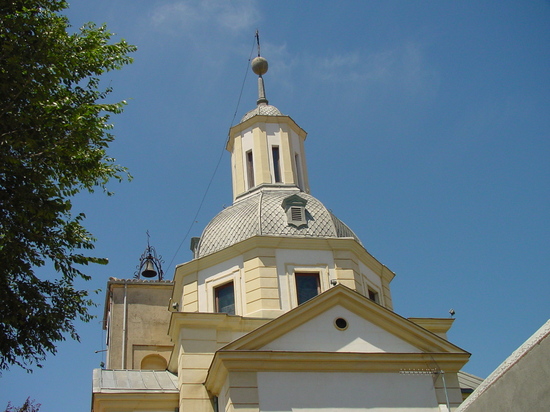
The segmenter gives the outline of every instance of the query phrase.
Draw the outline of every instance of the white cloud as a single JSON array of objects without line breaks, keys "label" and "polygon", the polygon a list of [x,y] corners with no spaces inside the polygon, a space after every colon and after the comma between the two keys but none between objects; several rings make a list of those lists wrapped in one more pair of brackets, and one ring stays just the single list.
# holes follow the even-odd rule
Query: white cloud
[{"label": "white cloud", "polygon": [[279,75],[283,74],[286,76],[294,64],[296,59],[288,50],[286,44],[278,44],[267,41],[261,41],[261,49],[262,55],[268,59],[270,66],[270,73],[276,73]]},{"label": "white cloud", "polygon": [[336,90],[339,94],[359,98],[363,96],[377,96],[378,99],[390,96],[414,100],[419,103],[432,100],[439,90],[440,78],[438,71],[431,67],[422,46],[411,42],[382,51],[369,53],[364,50],[341,51],[337,53],[325,50],[325,54],[294,53],[284,44],[262,42],[262,55],[268,59],[270,68],[266,86],[268,97],[273,94],[272,88],[275,83],[287,93],[293,93],[299,83],[302,91],[320,93],[324,91],[330,93]]},{"label": "white cloud", "polygon": [[206,35],[214,33],[236,34],[253,29],[259,20],[259,12],[256,1],[252,0],[229,1],[225,0],[206,0],[200,1],[181,0],[166,2],[154,9],[151,15],[151,21],[154,26],[169,31],[176,31],[182,35],[202,34]]},{"label": "white cloud", "polygon": [[420,44],[408,43],[392,49],[370,54],[366,54],[356,51],[324,57],[310,57],[311,64],[310,68],[312,76],[316,77],[324,81],[336,83],[349,83],[356,87],[369,88],[379,86],[392,89],[396,88],[403,92],[412,95],[423,93],[428,89],[433,90],[438,84],[438,77],[436,72],[427,65]]}]

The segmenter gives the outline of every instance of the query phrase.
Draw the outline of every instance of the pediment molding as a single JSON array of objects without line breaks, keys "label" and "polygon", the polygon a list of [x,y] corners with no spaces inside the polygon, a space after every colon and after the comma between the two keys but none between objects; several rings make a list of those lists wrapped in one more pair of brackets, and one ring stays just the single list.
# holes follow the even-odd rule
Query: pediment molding
[{"label": "pediment molding", "polygon": [[213,394],[218,394],[226,380],[229,372],[247,371],[264,372],[364,372],[373,373],[407,373],[418,371],[425,373],[444,371],[450,373],[457,373],[468,360],[470,355],[466,352],[458,353],[367,353],[333,352],[306,352],[227,350],[222,349],[216,353],[209,369],[205,384],[206,388]]},{"label": "pediment molding", "polygon": [[464,350],[409,320],[404,318],[366,298],[362,295],[342,285],[337,285],[327,291],[242,337],[225,346],[222,350],[259,350],[269,343],[337,305],[341,306],[426,353],[468,353]]}]

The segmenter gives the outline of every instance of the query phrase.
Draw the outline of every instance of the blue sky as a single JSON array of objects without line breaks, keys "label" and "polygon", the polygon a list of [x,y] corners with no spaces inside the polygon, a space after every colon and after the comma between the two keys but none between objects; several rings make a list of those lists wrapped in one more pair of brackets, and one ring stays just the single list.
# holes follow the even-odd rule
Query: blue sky
[{"label": "blue sky", "polygon": [[[308,132],[306,146],[311,192],[358,234],[367,250],[397,274],[391,286],[395,311],[404,317],[448,317],[452,307],[457,315],[448,339],[473,354],[465,370],[484,378],[549,318],[550,262],[550,3],[546,1],[327,1],[307,2],[140,0],[75,0],[67,12],[75,28],[88,21],[107,24],[110,29],[139,48],[133,65],[104,77],[105,84],[115,88],[110,100],[128,100],[126,111],[113,119],[117,138],[109,153],[132,171],[133,182],[110,185],[116,196],[82,195],[75,200],[75,210],[87,213],[86,225],[98,239],[95,255],[109,258],[110,265],[88,268],[93,279],[82,287],[104,290],[96,296],[98,320],[79,326],[82,342],[62,342],[57,356],[50,356],[43,368],[29,375],[14,367],[0,378],[0,409],[9,401],[20,405],[28,395],[42,403],[42,412],[90,410],[92,370],[103,360],[104,338],[100,325],[106,283],[109,277],[132,278],[150,231],[152,244],[163,257],[167,279],[172,277],[175,264],[190,260],[189,242],[231,199],[229,156],[224,151],[228,128],[256,104],[256,80],[247,67],[256,29],[260,30],[262,53],[271,66],[265,77],[267,98]],[[221,155],[221,161],[198,215],[197,211]],[[240,106],[236,106],[247,70]]]}]

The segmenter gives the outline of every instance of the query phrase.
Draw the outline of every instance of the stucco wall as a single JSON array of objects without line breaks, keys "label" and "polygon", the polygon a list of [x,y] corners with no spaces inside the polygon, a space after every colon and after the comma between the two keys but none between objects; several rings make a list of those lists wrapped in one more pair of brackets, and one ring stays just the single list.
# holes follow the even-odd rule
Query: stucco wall
[{"label": "stucco wall", "polygon": [[[405,353],[419,353],[419,349],[398,338],[381,328],[340,306],[336,306],[316,317],[265,346],[262,350],[318,351],[329,352],[382,352]],[[346,319],[349,327],[345,330],[338,330],[334,325],[334,320],[339,317]]]},{"label": "stucco wall", "polygon": [[548,411],[550,407],[550,320],[540,330],[515,352],[491,375],[484,382],[459,409],[462,412],[511,411]]},{"label": "stucco wall", "polygon": [[[259,396],[260,411],[300,412],[313,411],[377,412],[414,408],[415,412],[439,411],[432,377],[428,375],[404,375],[392,373],[319,373],[259,372],[257,376]],[[394,391],[390,388],[400,388]]]},{"label": "stucco wall", "polygon": [[[227,250],[179,266],[176,272],[176,288],[172,303],[177,302],[182,311],[215,312],[215,288],[234,281],[235,289],[235,314],[250,317],[275,318],[297,306],[296,286],[294,276],[295,272],[319,272],[320,291],[324,292],[332,287],[331,280],[344,285],[366,296],[369,288],[378,294],[377,303],[392,310],[389,282],[394,275],[381,265],[350,239],[301,239],[265,236],[247,239],[239,244],[243,254],[227,255]],[[351,244],[357,246],[357,251],[347,251],[342,248]],[[193,266],[193,270],[186,271],[186,266]],[[369,267],[366,262],[370,263],[374,268]],[[284,247],[288,245],[296,248]]]},{"label": "stucco wall", "polygon": [[[173,286],[171,282],[160,283],[154,282],[127,281],[121,280],[109,284],[110,303],[109,308],[109,327],[108,362],[107,367],[121,369],[139,369],[141,361],[146,355],[157,353],[168,361],[173,345],[167,333],[170,316],[168,305]],[[126,352],[126,357],[123,356],[123,347]]]}]

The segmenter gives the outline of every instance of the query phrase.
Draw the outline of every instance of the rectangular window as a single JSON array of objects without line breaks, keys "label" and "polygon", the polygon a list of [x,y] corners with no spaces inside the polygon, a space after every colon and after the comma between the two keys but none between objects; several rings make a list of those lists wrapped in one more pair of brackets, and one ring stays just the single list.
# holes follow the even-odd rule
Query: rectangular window
[{"label": "rectangular window", "polygon": [[254,185],[254,174],[253,159],[253,155],[251,150],[246,152],[247,173],[248,185],[248,189],[250,189],[255,186]]},{"label": "rectangular window", "polygon": [[235,306],[234,285],[232,281],[219,287],[215,288],[215,304],[216,312],[221,313],[226,313],[230,315],[235,315]]},{"label": "rectangular window", "polygon": [[280,159],[279,147],[277,146],[272,146],[272,147],[273,169],[275,182],[279,183],[283,180],[281,180]]},{"label": "rectangular window", "polygon": [[373,290],[370,288],[368,288],[368,298],[373,301],[377,303],[379,303],[379,297],[378,293]]},{"label": "rectangular window", "polygon": [[319,273],[295,273],[296,288],[297,294],[297,300],[299,305],[307,301],[316,296],[320,293]]}]

